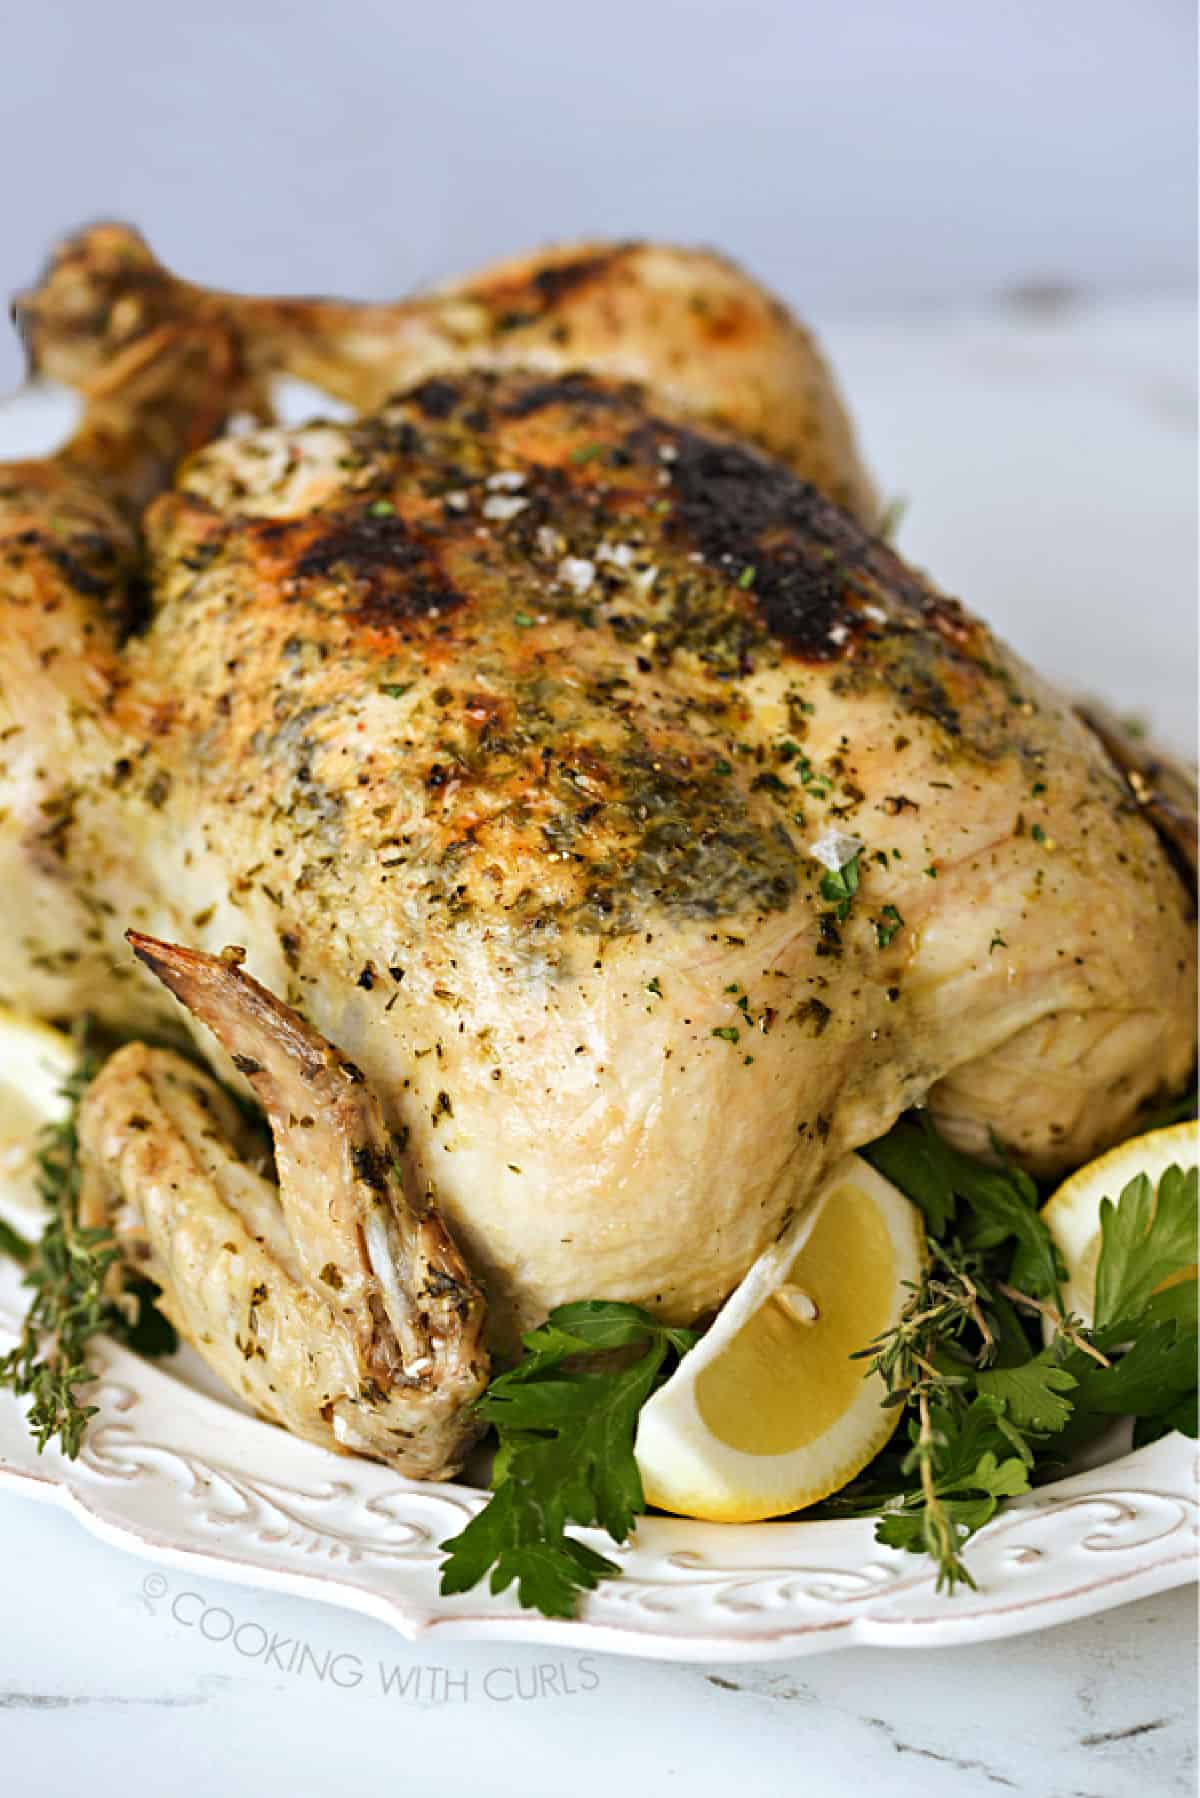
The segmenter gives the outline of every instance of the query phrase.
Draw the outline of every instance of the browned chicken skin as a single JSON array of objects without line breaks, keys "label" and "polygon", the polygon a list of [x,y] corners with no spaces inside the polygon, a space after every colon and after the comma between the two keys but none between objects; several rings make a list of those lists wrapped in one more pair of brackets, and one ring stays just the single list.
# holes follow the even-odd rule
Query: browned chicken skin
[{"label": "browned chicken skin", "polygon": [[[95,514],[90,580],[72,577],[82,549],[53,535],[35,467],[0,481],[0,628],[25,657],[1,779],[12,801],[0,845],[23,923],[0,955],[1,995],[48,1013],[89,1005],[125,1029],[174,1020],[159,987],[130,977],[125,927],[212,952],[239,942],[258,979],[309,1025],[276,1020],[279,1046],[313,1029],[354,1057],[398,1140],[404,1195],[431,1191],[466,1261],[487,1291],[496,1343],[571,1297],[624,1297],[688,1321],[718,1305],[839,1155],[881,1134],[906,1105],[926,1100],[957,1139],[984,1149],[994,1129],[1026,1166],[1052,1172],[1128,1132],[1147,1105],[1186,1076],[1194,1050],[1191,904],[1125,782],[1067,702],[793,469],[695,417],[705,411],[783,449],[790,407],[737,410],[714,339],[714,402],[703,405],[704,366],[688,349],[691,315],[645,305],[581,371],[550,361],[555,309],[649,265],[620,250],[575,285],[519,274],[546,302],[522,331],[533,370],[498,366],[493,330],[432,365],[409,353],[412,311],[201,296],[134,257],[130,322],[119,329],[120,268],[102,305],[62,306],[65,291],[89,292],[86,266],[26,308],[44,365],[94,383],[110,349],[188,321],[231,346],[207,397],[237,411],[271,367],[289,367],[371,401],[414,375],[424,378],[364,420],[222,438],[192,457],[145,515],[151,618],[143,631],[117,642],[135,549],[117,513]],[[326,1226],[291,1193],[346,1159],[337,1121],[307,1171],[276,1116],[283,1214],[306,1291]],[[238,976],[225,973],[216,1007],[204,980],[171,978],[175,991],[253,1071],[268,1110],[291,1076],[246,1045]],[[107,1074],[91,1102],[106,1119],[107,1202],[154,1235]],[[692,386],[687,405],[665,374],[679,330]],[[376,1445],[405,1470],[436,1473],[438,1455]],[[843,443],[842,496],[870,505]],[[435,1437],[447,1464],[462,1445],[449,1423]],[[611,378],[615,363],[649,376],[649,389]],[[232,1079],[235,1065],[202,1034],[204,1051]]]}]

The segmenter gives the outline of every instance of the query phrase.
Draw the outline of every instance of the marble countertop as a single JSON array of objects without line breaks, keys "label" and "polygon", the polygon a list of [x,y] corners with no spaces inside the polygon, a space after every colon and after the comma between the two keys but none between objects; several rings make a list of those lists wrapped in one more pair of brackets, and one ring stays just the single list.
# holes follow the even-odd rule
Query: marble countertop
[{"label": "marble countertop", "polygon": [[0,1502],[5,1568],[0,1637],[0,1783],[17,1798],[57,1798],[80,1787],[102,1798],[166,1784],[173,1798],[267,1798],[328,1792],[351,1772],[358,1788],[585,1798],[680,1789],[696,1798],[802,1790],[812,1798],[838,1798],[854,1788],[892,1798],[973,1798],[1013,1791],[1037,1798],[1172,1798],[1195,1792],[1195,1597],[1188,1588],[1054,1631],[953,1652],[861,1649],[765,1666],[674,1666],[496,1645],[408,1645],[383,1625],[326,1606],[159,1568],[90,1539],[68,1516],[7,1495]]},{"label": "marble countertop", "polygon": [[[384,1778],[412,1795],[435,1790],[588,1795],[676,1786],[695,1798],[732,1791],[843,1794],[854,1783],[888,1798],[1018,1792],[1045,1798],[1163,1798],[1195,1791],[1196,1611],[1189,1588],[1049,1632],[953,1652],[860,1650],[761,1667],[656,1665],[495,1645],[412,1647],[375,1622],[301,1600],[166,1571],[92,1539],[67,1515],[6,1494],[0,1500],[5,1569],[0,1613],[0,1788],[18,1798],[56,1798],[79,1787],[103,1796],[166,1784],[173,1798],[322,1793],[348,1772],[368,1787]],[[1195,611],[1194,317],[1185,302],[1162,301],[822,325],[883,489],[911,499],[899,543],[1047,672],[1149,715],[1165,736],[1193,740]]]}]

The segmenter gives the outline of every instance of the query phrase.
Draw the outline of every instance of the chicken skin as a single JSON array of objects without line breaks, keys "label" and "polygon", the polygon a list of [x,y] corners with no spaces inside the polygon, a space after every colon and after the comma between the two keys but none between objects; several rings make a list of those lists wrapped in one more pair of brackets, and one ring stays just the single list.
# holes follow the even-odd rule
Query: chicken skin
[{"label": "chicken skin", "polygon": [[[339,1439],[421,1475],[455,1464],[465,1438],[455,1410],[480,1376],[478,1282],[488,1299],[487,1342],[503,1349],[556,1303],[587,1297],[632,1300],[685,1323],[712,1313],[842,1154],[877,1137],[917,1102],[963,1145],[985,1150],[994,1132],[1021,1165],[1050,1174],[1115,1141],[1188,1073],[1194,1051],[1192,903],[1131,788],[1067,701],[871,534],[865,486],[854,516],[799,473],[802,458],[717,396],[708,408],[658,382],[671,357],[648,322],[622,354],[650,383],[617,379],[603,351],[585,366],[502,367],[467,348],[431,373],[396,350],[395,396],[357,420],[220,437],[189,456],[142,517],[148,614],[129,635],[131,540],[117,510],[82,584],[33,515],[37,470],[0,479],[24,536],[0,542],[2,627],[27,645],[0,777],[10,808],[3,848],[19,921],[0,966],[3,997],[51,1013],[89,1006],[124,1030],[175,1028],[180,998],[215,1071],[258,1089],[277,1138],[280,1266],[309,1303],[326,1259],[359,1282],[340,1329],[357,1372],[383,1351],[393,1386],[431,1353],[453,1379],[448,1407],[403,1390],[375,1422],[341,1404]],[[222,1123],[219,1167],[161,1093],[181,1072],[138,1046],[118,1054],[93,1087],[84,1143],[108,1213],[142,1251],[195,1340],[222,1328],[228,1374],[232,1300],[193,1299],[202,1258],[174,1253],[172,1235],[230,1200],[234,1136]],[[166,330],[166,306],[231,343],[227,409],[256,408],[272,367],[334,377],[344,339],[342,390],[374,403],[386,389],[381,309],[369,309],[372,373],[364,378],[353,309],[161,291],[140,267],[132,285],[146,330]],[[44,365],[82,377],[88,332],[127,358],[113,305],[76,315],[76,339],[34,303]],[[152,1193],[129,1132],[155,1093],[155,1137],[173,1154],[187,1134],[197,1192]],[[323,1116],[329,1068],[350,1059],[379,1109],[327,1116],[307,1148],[294,1119]],[[364,1132],[396,1162],[383,1194],[347,1177]],[[424,1299],[435,1263],[454,1288],[435,1317]],[[221,950],[242,949],[255,1005]],[[401,1222],[371,1239],[375,1199]],[[129,928],[154,974],[140,975],[123,939]],[[63,650],[38,667],[38,632]],[[254,1399],[291,1422],[283,1399]]]}]

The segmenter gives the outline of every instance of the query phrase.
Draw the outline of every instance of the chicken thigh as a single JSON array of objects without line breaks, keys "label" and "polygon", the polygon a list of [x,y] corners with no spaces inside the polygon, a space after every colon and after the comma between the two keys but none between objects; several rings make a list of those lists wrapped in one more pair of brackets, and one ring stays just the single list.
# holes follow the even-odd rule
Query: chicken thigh
[{"label": "chicken thigh", "polygon": [[[562,1300],[612,1296],[691,1322],[716,1308],[840,1155],[882,1134],[906,1106],[927,1101],[948,1132],[977,1149],[995,1133],[1023,1166],[1052,1173],[1127,1133],[1145,1108],[1186,1077],[1195,1050],[1191,902],[1129,787],[1068,702],[794,469],[647,388],[586,369],[476,367],[466,353],[356,422],[251,430],[200,449],[144,514],[149,618],[120,645],[96,623],[37,673],[2,775],[21,830],[5,839],[15,890],[40,895],[4,955],[4,997],[51,1011],[87,1003],[121,1026],[171,1027],[175,1003],[127,955],[126,928],[201,952],[194,971],[232,943],[279,1005],[278,1055],[328,1038],[366,1079],[401,1170],[387,1203],[417,1192],[444,1217],[468,1333],[477,1329],[472,1276],[489,1296],[489,1341],[503,1347]],[[56,642],[61,608],[80,620],[120,610],[119,564],[91,594],[38,538],[13,554],[4,629]],[[263,1088],[263,1066],[231,982],[171,978],[217,1071]],[[234,303],[172,296],[182,313],[234,337],[247,379],[303,361],[304,305],[290,304],[291,349]],[[143,1171],[99,1125],[87,1137],[105,1167],[107,1202],[139,1241],[150,1231]],[[311,1208],[280,1198],[306,1279],[319,1258]],[[386,1257],[365,1242],[354,1265],[386,1328]],[[373,1441],[406,1471],[437,1472],[437,1456]],[[284,1186],[304,1158],[273,1117]],[[324,302],[311,315],[321,357],[337,362]],[[179,972],[179,951],[140,943],[152,967]],[[361,1231],[371,1197],[360,1190],[341,1215]],[[313,1149],[345,1166],[344,1138]],[[155,1277],[172,1278],[161,1237]]]}]

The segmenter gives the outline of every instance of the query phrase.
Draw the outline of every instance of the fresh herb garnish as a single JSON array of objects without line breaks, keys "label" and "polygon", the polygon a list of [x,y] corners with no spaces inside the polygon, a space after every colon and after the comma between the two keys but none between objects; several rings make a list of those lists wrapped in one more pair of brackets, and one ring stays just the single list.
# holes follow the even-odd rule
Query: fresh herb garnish
[{"label": "fresh herb garnish", "polygon": [[97,1377],[88,1365],[88,1347],[99,1333],[115,1336],[147,1355],[170,1353],[176,1345],[175,1331],[151,1305],[154,1290],[147,1282],[127,1279],[121,1288],[119,1309],[112,1274],[121,1254],[107,1228],[83,1228],[77,1220],[80,1183],[77,1124],[79,1102],[99,1065],[85,1025],[79,1033],[81,1049],[78,1065],[63,1087],[69,1105],[64,1119],[43,1129],[37,1161],[37,1187],[51,1214],[37,1245],[26,1244],[12,1231],[0,1243],[27,1266],[23,1283],[33,1291],[17,1345],[0,1359],[0,1385],[32,1401],[26,1419],[40,1451],[57,1436],[67,1458],[77,1457],[86,1427],[98,1407],[83,1403],[78,1392]]},{"label": "fresh herb garnish", "polygon": [[4,1220],[0,1217],[0,1253],[16,1261],[23,1266],[28,1266],[35,1252],[34,1245],[24,1238]]},{"label": "fresh herb garnish", "polygon": [[932,1555],[940,1589],[974,1584],[961,1550],[1003,1501],[1054,1475],[1116,1416],[1134,1416],[1136,1444],[1173,1429],[1197,1433],[1196,1170],[1168,1169],[1156,1188],[1144,1174],[1127,1184],[1116,1202],[1103,1201],[1094,1321],[1087,1326],[1064,1311],[1055,1246],[1036,1211],[1038,1194],[1029,1176],[1007,1167],[986,1167],[944,1143],[923,1114],[900,1123],[864,1154],[923,1211],[931,1238],[929,1263],[895,1327],[863,1353],[887,1385],[890,1403],[904,1407],[906,1446],[890,1446],[849,1487],[824,1502],[825,1515],[882,1513],[876,1532],[880,1542]]},{"label": "fresh herb garnish", "polygon": [[901,1119],[888,1135],[859,1152],[922,1210],[931,1238],[946,1238],[954,1225],[954,1233],[967,1248],[985,1253],[1012,1242],[1016,1245],[1008,1277],[1038,1299],[1057,1291],[1061,1270],[1049,1231],[1037,1212],[1038,1192],[1030,1176],[1010,1166],[987,1166],[958,1150],[939,1137],[924,1111]]},{"label": "fresh herb garnish", "polygon": [[887,948],[904,924],[904,920],[897,907],[890,903],[882,906],[880,918],[873,921],[877,944],[881,948]]},{"label": "fresh herb garnish", "polygon": [[[900,1436],[858,1478],[819,1507],[828,1516],[877,1514],[879,1542],[933,1556],[939,1589],[973,1584],[963,1547],[1007,1499],[1056,1474],[1116,1417],[1132,1417],[1138,1446],[1174,1429],[1197,1435],[1197,1171],[1168,1168],[1156,1186],[1143,1174],[1101,1205],[1094,1320],[1088,1325],[1065,1312],[1060,1286],[1062,1271],[1030,1177],[1006,1164],[984,1165],[945,1142],[923,1112],[908,1116],[862,1153],[922,1211],[930,1238],[930,1259],[893,1328],[862,1352],[903,1414]],[[494,1380],[475,1409],[500,1437],[489,1502],[456,1537],[444,1543],[443,1593],[463,1592],[488,1576],[494,1593],[516,1584],[520,1602],[555,1617],[572,1616],[579,1594],[620,1571],[615,1563],[566,1532],[568,1526],[599,1527],[617,1543],[627,1540],[645,1503],[633,1447],[640,1408],[697,1338],[630,1304],[586,1301],[557,1308],[542,1327],[524,1336],[524,1359]],[[66,1088],[68,1115],[43,1133],[37,1179],[51,1216],[36,1246],[4,1227],[0,1246],[23,1264],[32,1298],[17,1346],[0,1360],[0,1384],[31,1400],[28,1422],[40,1449],[57,1436],[67,1457],[77,1456],[93,1407],[79,1393],[93,1379],[87,1349],[104,1332],[147,1354],[171,1352],[175,1333],[151,1304],[155,1289],[126,1275],[119,1293],[113,1275],[120,1254],[109,1231],[79,1225],[78,1106],[99,1062],[87,1041]],[[740,1029],[730,1024],[711,1033],[736,1044]],[[751,1023],[746,995],[737,1004]]]},{"label": "fresh herb garnish", "polygon": [[515,1582],[520,1603],[554,1617],[573,1616],[579,1593],[620,1572],[614,1563],[566,1532],[567,1524],[601,1527],[616,1543],[627,1540],[646,1504],[633,1448],[638,1413],[664,1374],[669,1357],[681,1356],[696,1340],[694,1332],[665,1326],[644,1310],[628,1304],[588,1301],[556,1308],[543,1326],[523,1336],[525,1357],[510,1371],[495,1378],[475,1408],[500,1437],[489,1502],[456,1537],[440,1544],[448,1553],[440,1581],[443,1595],[467,1591],[490,1573],[490,1590],[499,1593]]},{"label": "fresh herb garnish", "polygon": [[1147,1309],[1157,1289],[1180,1272],[1196,1265],[1196,1174],[1184,1175],[1177,1166],[1165,1171],[1156,1189],[1144,1173],[1128,1183],[1116,1205],[1107,1197],[1100,1206],[1102,1246],[1097,1268],[1095,1298],[1095,1326],[1099,1331],[1138,1317]]},{"label": "fresh herb garnish", "polygon": [[835,914],[838,920],[844,922],[849,915],[853,899],[859,889],[859,864],[862,851],[858,849],[837,869],[827,870],[820,881],[820,891],[823,897],[834,905]]}]

